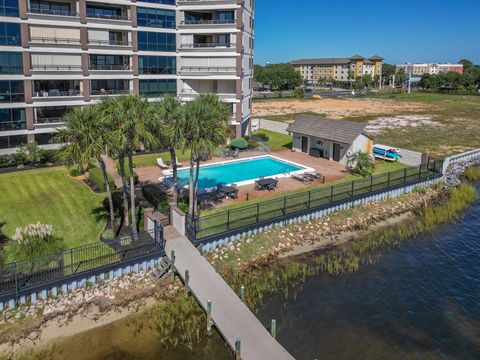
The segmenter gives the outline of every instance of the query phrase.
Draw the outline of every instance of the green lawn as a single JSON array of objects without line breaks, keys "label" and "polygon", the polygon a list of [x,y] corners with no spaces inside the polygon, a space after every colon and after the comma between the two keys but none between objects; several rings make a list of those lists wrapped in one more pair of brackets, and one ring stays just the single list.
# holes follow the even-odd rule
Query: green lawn
[{"label": "green lawn", "polygon": [[268,135],[269,139],[266,143],[270,148],[272,151],[286,149],[291,149],[292,147],[292,137],[289,135],[282,134],[267,130],[263,129],[262,129],[258,131],[258,133],[262,133]]},{"label": "green lawn", "polygon": [[62,167],[24,171],[0,175],[0,221],[6,221],[5,232],[9,237],[17,228],[33,223],[39,222],[53,225],[57,235],[62,237],[69,248],[98,241],[105,224],[104,220],[97,222],[91,211],[99,207],[106,195],[93,193],[88,186],[81,181],[66,177],[67,170]]}]

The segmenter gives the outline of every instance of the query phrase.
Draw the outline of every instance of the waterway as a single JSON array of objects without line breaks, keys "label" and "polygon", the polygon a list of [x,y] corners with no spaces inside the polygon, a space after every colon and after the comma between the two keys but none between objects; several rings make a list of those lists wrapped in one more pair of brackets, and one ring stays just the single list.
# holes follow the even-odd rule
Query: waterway
[{"label": "waterway", "polygon": [[[354,274],[335,277],[325,274],[312,277],[300,286],[290,290],[287,299],[284,292],[266,297],[259,313],[260,318],[266,326],[274,317],[278,325],[278,340],[297,360],[332,359],[480,359],[480,202],[476,202],[457,223],[438,227],[434,233],[404,242],[397,248],[381,250],[369,257],[374,262],[364,266]],[[169,359],[224,360],[231,359],[231,354],[218,334],[205,338],[194,352],[181,349],[166,351],[159,343],[154,331],[148,325],[148,319],[132,321],[125,319],[109,325],[63,340],[52,358],[76,360],[138,360]]]}]

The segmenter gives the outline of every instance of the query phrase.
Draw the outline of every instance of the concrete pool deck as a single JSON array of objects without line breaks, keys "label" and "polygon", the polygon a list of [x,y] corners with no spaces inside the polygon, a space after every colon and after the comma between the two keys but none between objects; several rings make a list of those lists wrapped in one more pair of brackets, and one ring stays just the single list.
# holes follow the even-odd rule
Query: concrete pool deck
[{"label": "concrete pool deck", "polygon": [[[306,167],[313,168],[317,172],[325,177],[325,182],[328,183],[341,179],[349,174],[348,169],[342,164],[324,159],[311,157],[305,154],[288,150],[271,151],[270,155],[277,157],[286,161],[296,163]],[[213,205],[216,207],[239,203],[258,198],[262,198],[290,191],[301,189],[306,189],[319,183],[318,181],[306,185],[292,178],[283,178],[279,180],[277,189],[274,191],[256,191],[253,184],[242,186],[239,187],[239,196],[237,200],[225,199],[221,203]],[[140,167],[135,169],[140,182],[150,184],[160,184],[159,178],[166,175],[158,166],[148,166],[146,167]],[[202,163],[202,165],[225,161],[225,159],[220,157],[215,157]],[[249,152],[248,154],[242,154],[241,158],[256,156]],[[257,154],[259,156],[268,154],[262,152]],[[182,165],[189,166],[186,162]]]}]

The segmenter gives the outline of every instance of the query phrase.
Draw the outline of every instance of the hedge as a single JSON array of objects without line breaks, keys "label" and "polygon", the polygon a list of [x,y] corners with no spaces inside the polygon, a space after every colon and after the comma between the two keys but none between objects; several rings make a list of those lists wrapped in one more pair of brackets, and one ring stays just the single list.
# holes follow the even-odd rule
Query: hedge
[{"label": "hedge", "polygon": [[[102,192],[106,192],[106,188],[101,168],[97,168],[90,169],[89,172],[89,179],[95,186],[98,190]],[[108,174],[107,173],[108,182],[112,191],[115,189],[114,181],[112,177]]]},{"label": "hedge", "polygon": [[[10,154],[0,155],[0,168],[4,168],[17,167],[23,165],[28,165],[30,164],[25,154],[18,152]],[[39,163],[31,165],[45,165],[50,164],[55,165],[59,165],[60,163],[57,156],[58,154],[58,150],[49,150],[39,149]]]}]

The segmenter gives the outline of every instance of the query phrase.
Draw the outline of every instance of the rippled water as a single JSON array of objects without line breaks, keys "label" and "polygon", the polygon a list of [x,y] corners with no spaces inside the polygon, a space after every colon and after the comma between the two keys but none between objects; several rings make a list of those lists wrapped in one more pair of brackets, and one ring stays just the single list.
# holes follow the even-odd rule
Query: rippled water
[{"label": "rippled water", "polygon": [[400,248],[380,251],[375,264],[361,267],[359,271],[352,275],[335,277],[323,274],[310,279],[287,300],[280,294],[267,299],[259,316],[266,325],[273,317],[281,327],[277,339],[298,359],[480,359],[480,201],[467,212],[457,224],[441,226],[431,235],[418,238],[402,244]]}]

